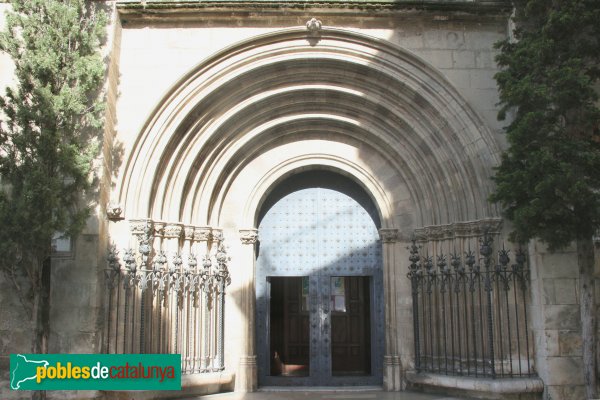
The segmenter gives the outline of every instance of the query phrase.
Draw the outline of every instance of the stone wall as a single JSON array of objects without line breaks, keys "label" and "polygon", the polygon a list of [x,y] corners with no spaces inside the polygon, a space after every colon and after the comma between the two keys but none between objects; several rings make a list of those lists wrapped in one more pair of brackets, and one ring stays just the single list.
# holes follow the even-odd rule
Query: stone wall
[{"label": "stone wall", "polygon": [[[532,274],[532,299],[531,312],[536,348],[536,365],[538,373],[545,385],[544,400],[554,400],[585,399],[585,391],[583,378],[581,329],[579,303],[578,272],[576,251],[574,246],[560,252],[550,253],[544,245],[538,241],[532,241],[529,247],[530,263]],[[600,276],[600,265],[597,251],[596,276]]]}]

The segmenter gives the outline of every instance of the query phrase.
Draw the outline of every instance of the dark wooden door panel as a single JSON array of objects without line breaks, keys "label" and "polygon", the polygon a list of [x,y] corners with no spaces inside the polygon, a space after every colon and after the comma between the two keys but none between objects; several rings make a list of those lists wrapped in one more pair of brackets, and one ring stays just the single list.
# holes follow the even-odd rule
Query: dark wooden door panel
[{"label": "dark wooden door panel", "polygon": [[370,317],[369,313],[370,307],[369,278],[357,276],[331,277],[331,301],[332,305],[331,326],[332,348],[331,356],[332,362],[332,375],[336,376],[355,375],[367,375],[371,373]]},{"label": "dark wooden door panel", "polygon": [[307,280],[307,277],[272,277],[271,282],[271,321],[270,342],[271,376],[308,376],[310,372],[309,331],[309,312],[302,307],[303,299],[309,294],[303,292],[303,280]]}]

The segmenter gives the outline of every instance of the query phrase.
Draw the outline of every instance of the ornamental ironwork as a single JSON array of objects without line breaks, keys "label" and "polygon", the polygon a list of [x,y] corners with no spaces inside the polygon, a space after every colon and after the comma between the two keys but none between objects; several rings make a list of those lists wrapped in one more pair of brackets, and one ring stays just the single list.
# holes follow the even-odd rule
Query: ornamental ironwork
[{"label": "ornamental ironwork", "polygon": [[[224,314],[226,290],[231,281],[228,268],[229,258],[222,234],[213,235],[212,240],[207,235],[202,235],[204,250],[201,256],[194,254],[192,244],[200,245],[194,236],[195,230],[185,226],[185,238],[189,239],[186,252],[181,250],[171,253],[162,250],[168,240],[178,240],[182,230],[179,225],[168,224],[162,236],[164,223],[154,227],[151,221],[136,221],[131,225],[136,246],[119,252],[113,244],[109,249],[105,271],[106,293],[105,299],[106,319],[103,345],[105,353],[177,353],[182,355],[182,374],[220,371],[224,369]],[[202,228],[204,234],[208,228]]]},{"label": "ornamental ironwork", "polygon": [[453,375],[499,378],[533,376],[535,372],[533,361],[533,338],[529,326],[528,307],[530,275],[525,254],[520,248],[516,252],[511,264],[511,252],[504,247],[494,252],[494,239],[487,231],[479,240],[478,254],[469,248],[461,254],[456,251],[450,254],[439,253],[432,256],[421,254],[423,247],[435,250],[436,242],[422,242],[420,247],[415,239],[409,249],[409,271],[407,275],[411,282],[413,313],[415,368],[418,372],[422,371]]}]

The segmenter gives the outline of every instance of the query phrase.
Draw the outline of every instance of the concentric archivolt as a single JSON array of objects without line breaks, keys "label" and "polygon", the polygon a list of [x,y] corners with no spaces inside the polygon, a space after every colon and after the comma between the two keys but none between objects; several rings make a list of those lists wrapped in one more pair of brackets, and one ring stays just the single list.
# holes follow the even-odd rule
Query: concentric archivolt
[{"label": "concentric archivolt", "polygon": [[[240,217],[249,220],[269,188],[264,182],[275,182],[289,171],[291,163],[260,157],[268,152],[286,149],[290,154],[282,159],[305,160],[297,166],[315,168],[331,159],[330,167],[352,176],[369,190],[380,210],[384,226],[398,225],[398,216],[409,211],[412,215],[411,227],[440,224],[495,216],[498,212],[487,203],[490,184],[491,167],[497,163],[498,149],[488,129],[446,80],[435,69],[412,54],[381,40],[337,29],[323,29],[318,44],[310,40],[305,29],[291,29],[258,37],[230,48],[202,63],[179,82],[156,109],[140,134],[124,166],[118,191],[127,216],[133,218],[147,217],[187,223],[219,225],[228,195],[248,167],[261,172],[246,183],[248,198],[240,199]],[[314,143],[322,143],[320,151],[313,152]],[[398,204],[404,204],[404,211],[398,210]]]}]

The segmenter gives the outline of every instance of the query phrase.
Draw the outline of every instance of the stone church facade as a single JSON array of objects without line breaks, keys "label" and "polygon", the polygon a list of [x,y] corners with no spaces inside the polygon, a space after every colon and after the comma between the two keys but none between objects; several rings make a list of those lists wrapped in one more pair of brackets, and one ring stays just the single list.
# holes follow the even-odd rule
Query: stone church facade
[{"label": "stone church facade", "polygon": [[[484,274],[486,254],[480,239],[487,233],[493,237],[495,255],[510,228],[488,197],[493,188],[490,178],[506,143],[496,115],[498,99],[494,43],[510,35],[510,2],[488,0],[411,2],[400,1],[154,1],[123,0],[105,3],[112,17],[107,44],[107,109],[102,151],[97,169],[100,179],[96,211],[81,236],[59,246],[53,262],[49,346],[51,353],[173,352],[182,354],[183,389],[186,394],[254,390],[263,386],[368,385],[391,391],[422,389],[489,398],[584,399],[575,252],[551,254],[537,241],[525,248],[527,274],[514,272],[505,305],[500,282],[485,303],[485,274],[477,276],[482,303],[471,299],[467,286],[469,260],[461,258],[465,270],[450,277],[451,255],[473,251]],[[2,398],[18,398],[21,393],[9,391],[5,355],[28,351],[27,323],[20,319],[6,282],[1,281],[2,323]],[[118,397],[116,393],[69,392],[49,394],[55,398]],[[2,80],[9,83],[10,62],[3,57]],[[427,255],[435,261],[448,254],[447,264],[427,265]],[[411,266],[423,272],[419,281],[408,276]],[[455,282],[454,296],[440,282]],[[432,268],[438,268],[439,280],[430,280]],[[141,399],[161,394],[139,393]],[[432,316],[442,323],[426,322]]]}]

